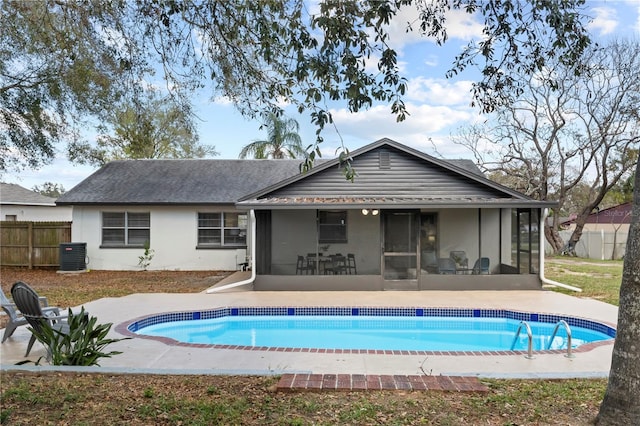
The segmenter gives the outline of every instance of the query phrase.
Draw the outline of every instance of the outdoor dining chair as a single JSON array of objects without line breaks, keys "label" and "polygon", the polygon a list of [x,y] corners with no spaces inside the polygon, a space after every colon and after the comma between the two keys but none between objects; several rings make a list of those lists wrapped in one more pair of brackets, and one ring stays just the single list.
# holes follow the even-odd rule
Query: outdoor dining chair
[{"label": "outdoor dining chair", "polygon": [[339,274],[343,274],[347,272],[347,268],[346,257],[340,254],[331,255],[331,260],[329,264],[325,266],[324,274],[331,274],[335,275]]},{"label": "outdoor dining chair", "polygon": [[481,257],[476,260],[472,269],[472,274],[476,275],[479,274],[489,274],[490,259],[486,257]]},{"label": "outdoor dining chair", "polygon": [[450,258],[439,258],[438,261],[438,270],[440,274],[456,274],[456,264],[454,260]]},{"label": "outdoor dining chair", "polygon": [[[23,282],[19,281],[14,283],[11,289],[11,295],[16,306],[33,330],[41,331],[46,323],[55,330],[65,334],[69,333],[69,326],[60,320],[66,319],[68,315],[48,315],[44,312],[40,301],[40,297],[30,286]],[[28,356],[36,339],[32,332],[25,356]],[[49,353],[49,348],[46,349]]]},{"label": "outdoor dining chair", "polygon": [[352,253],[348,253],[347,256],[347,261],[346,268],[348,273],[357,275],[356,260],[355,255]]},{"label": "outdoor dining chair", "polygon": [[[28,323],[13,301],[6,296],[4,292],[0,288],[0,304],[2,309],[7,315],[9,319],[6,325],[2,340],[2,344],[13,334],[17,327],[28,324]],[[51,307],[48,305],[48,301],[46,297],[40,296],[39,299],[44,314],[56,316],[60,315],[60,309],[57,307]]]},{"label": "outdoor dining chair", "polygon": [[315,270],[315,266],[310,264],[304,257],[305,256],[298,255],[297,257],[296,270],[296,274],[313,274],[314,270]]},{"label": "outdoor dining chair", "polygon": [[450,257],[456,264],[456,268],[459,269],[467,269],[468,267],[468,259],[465,251],[450,251]]}]

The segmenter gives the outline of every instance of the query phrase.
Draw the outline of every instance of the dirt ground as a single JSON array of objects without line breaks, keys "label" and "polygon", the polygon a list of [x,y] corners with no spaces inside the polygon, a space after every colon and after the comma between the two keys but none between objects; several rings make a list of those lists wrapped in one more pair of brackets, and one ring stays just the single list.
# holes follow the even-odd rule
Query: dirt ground
[{"label": "dirt ground", "polygon": [[[92,270],[85,273],[62,274],[53,269],[40,269],[12,268],[2,267],[0,271],[0,284],[4,293],[9,297],[11,286],[17,281],[22,281],[33,287],[39,295],[47,297],[49,304],[64,308],[77,306],[104,297],[118,297],[136,293],[194,293],[203,291],[230,275],[234,271],[98,271]],[[1,329],[7,316],[1,315],[0,320]]]}]

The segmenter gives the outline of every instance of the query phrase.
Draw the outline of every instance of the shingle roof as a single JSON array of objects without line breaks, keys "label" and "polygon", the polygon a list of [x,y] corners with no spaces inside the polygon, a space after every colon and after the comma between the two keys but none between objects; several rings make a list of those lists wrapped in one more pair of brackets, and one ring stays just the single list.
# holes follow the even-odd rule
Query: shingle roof
[{"label": "shingle roof", "polygon": [[[273,205],[306,205],[307,202],[294,202],[273,192],[301,181],[310,182],[313,176],[327,176],[326,171],[339,164],[339,159],[319,160],[309,174],[302,176],[299,171],[301,160],[222,160],[212,159],[184,160],[135,160],[115,161],[106,165],[57,200],[58,205],[107,204],[131,205],[136,204],[146,205],[161,204],[183,205],[190,204],[218,204],[261,205],[267,201],[258,198],[270,199]],[[411,158],[438,167],[446,174],[464,179],[482,190],[474,190],[466,195],[447,193],[439,198],[441,203],[463,202],[467,204],[490,203],[485,198],[491,194],[492,204],[505,198],[515,198],[522,202],[538,202],[486,179],[474,163],[469,160],[443,160],[437,159],[385,138],[352,152],[353,158],[359,159],[382,147],[399,150]],[[364,188],[361,193],[349,191],[349,197],[370,197],[371,189],[366,180],[360,185]],[[403,205],[410,201],[399,201],[403,193],[393,190],[387,202]],[[333,187],[327,194],[325,190],[326,178],[320,180],[322,197],[342,195]],[[413,191],[413,202],[437,201],[430,195],[428,199],[420,200],[420,193]],[[405,178],[412,182],[417,178],[411,168]],[[319,196],[305,187],[302,195],[310,197]],[[336,173],[341,182],[334,182],[334,186],[346,183],[341,173]],[[332,204],[337,201],[328,199],[321,203]],[[385,193],[379,193],[374,197],[383,197]]]},{"label": "shingle roof", "polygon": [[0,183],[0,203],[3,204],[28,205],[45,205],[54,206],[56,201],[55,198],[48,197],[15,184],[5,183]]},{"label": "shingle roof", "polygon": [[110,162],[56,200],[59,205],[84,204],[226,204],[233,203],[243,196],[280,181],[299,172],[300,160],[238,160],[201,159],[197,160],[127,160]]}]

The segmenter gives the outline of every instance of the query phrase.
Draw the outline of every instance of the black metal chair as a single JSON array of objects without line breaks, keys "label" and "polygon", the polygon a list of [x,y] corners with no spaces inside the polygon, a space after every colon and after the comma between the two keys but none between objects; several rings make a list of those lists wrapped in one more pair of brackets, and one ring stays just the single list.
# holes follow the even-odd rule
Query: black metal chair
[{"label": "black metal chair", "polygon": [[296,270],[296,274],[312,274],[314,273],[315,267],[308,262],[304,257],[305,256],[298,255],[297,257]]},{"label": "black metal chair", "polygon": [[334,275],[346,273],[347,269],[346,257],[338,254],[336,255],[332,255],[330,263],[325,266],[324,274],[332,274]]},{"label": "black metal chair", "polygon": [[347,261],[346,268],[348,273],[351,274],[357,274],[356,262],[355,255],[352,253],[348,253],[347,256]]},{"label": "black metal chair", "polygon": [[[64,334],[69,332],[68,323],[60,321],[67,318],[67,315],[48,315],[44,312],[40,303],[40,298],[36,292],[30,286],[23,282],[18,281],[11,287],[11,292],[14,303],[33,330],[40,331],[47,324],[54,329]],[[25,357],[29,355],[31,349],[36,339],[35,335],[32,334],[26,352]],[[46,348],[49,356],[50,356],[50,349]]]}]

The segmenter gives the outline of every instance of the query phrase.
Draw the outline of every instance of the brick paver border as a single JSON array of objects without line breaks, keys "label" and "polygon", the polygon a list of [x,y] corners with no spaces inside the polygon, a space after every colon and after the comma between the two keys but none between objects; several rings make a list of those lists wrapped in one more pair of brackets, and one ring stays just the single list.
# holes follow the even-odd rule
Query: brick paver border
[{"label": "brick paver border", "polygon": [[431,391],[469,392],[488,392],[489,388],[476,377],[462,376],[397,375],[373,375],[351,374],[283,374],[276,386],[278,391],[359,391],[382,390]]}]

